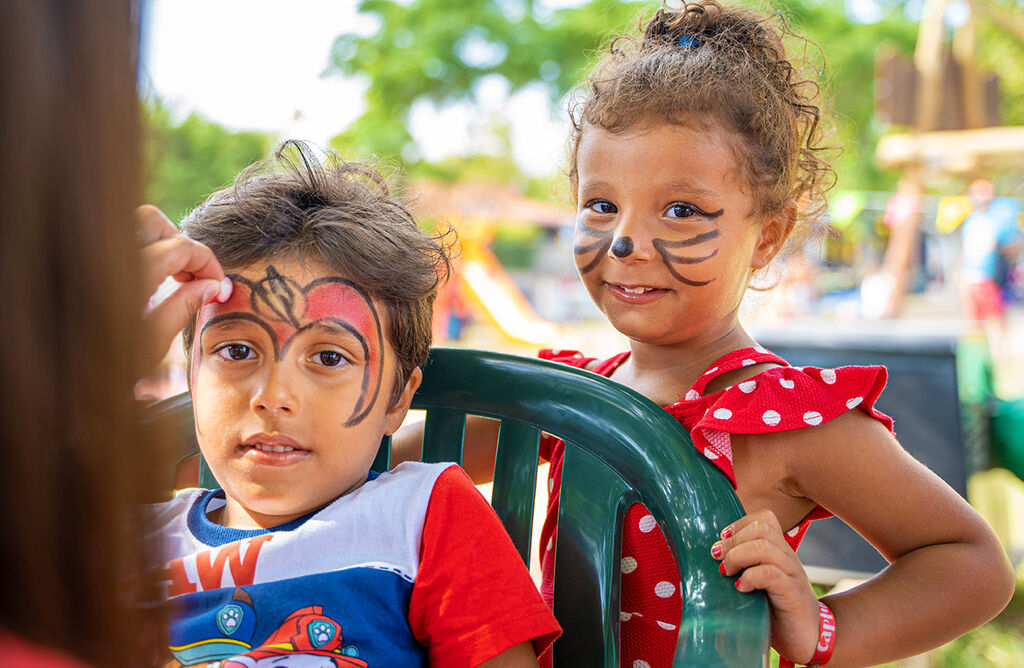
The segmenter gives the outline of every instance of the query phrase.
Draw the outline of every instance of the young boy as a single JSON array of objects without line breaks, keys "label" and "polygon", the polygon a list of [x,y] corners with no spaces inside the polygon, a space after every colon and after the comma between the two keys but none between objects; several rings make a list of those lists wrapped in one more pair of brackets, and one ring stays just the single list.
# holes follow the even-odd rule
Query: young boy
[{"label": "young boy", "polygon": [[293,666],[530,666],[560,631],[496,515],[459,467],[446,464],[402,464],[386,474],[369,471],[382,436],[399,429],[419,384],[430,343],[432,304],[437,283],[449,270],[445,239],[424,236],[403,206],[389,197],[383,179],[370,167],[341,161],[322,166],[305,145],[289,142],[268,165],[257,165],[243,173],[233,187],[214,194],[182,223],[188,237],[210,248],[235,286],[228,301],[206,303],[184,333],[197,436],[203,454],[223,490],[187,490],[155,510],[155,526],[165,546],[163,579],[174,609],[168,637],[174,665],[256,666],[283,663]]}]

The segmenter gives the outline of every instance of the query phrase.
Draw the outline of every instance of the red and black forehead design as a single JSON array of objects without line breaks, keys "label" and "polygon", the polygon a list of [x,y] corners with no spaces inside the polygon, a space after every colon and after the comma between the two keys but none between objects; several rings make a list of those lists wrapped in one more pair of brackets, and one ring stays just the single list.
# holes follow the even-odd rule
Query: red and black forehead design
[{"label": "red and black forehead design", "polygon": [[218,309],[219,313],[202,324],[202,332],[214,324],[230,320],[246,320],[264,329],[272,342],[275,362],[282,358],[297,335],[313,327],[327,323],[349,331],[362,347],[365,363],[360,398],[345,424],[351,426],[362,421],[376,402],[381,388],[384,368],[383,349],[383,334],[379,317],[369,296],[356,285],[339,277],[320,277],[303,286],[279,273],[273,265],[268,265],[265,276],[257,282],[235,274],[228,274],[235,286],[232,297]]}]

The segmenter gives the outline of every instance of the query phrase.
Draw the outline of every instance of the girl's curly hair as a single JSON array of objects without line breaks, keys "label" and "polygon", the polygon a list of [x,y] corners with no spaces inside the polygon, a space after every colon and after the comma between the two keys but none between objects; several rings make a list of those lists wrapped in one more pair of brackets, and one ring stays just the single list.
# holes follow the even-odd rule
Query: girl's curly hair
[{"label": "girl's curly hair", "polygon": [[812,43],[795,35],[779,14],[766,16],[745,8],[723,7],[713,0],[687,4],[677,11],[662,8],[646,24],[641,38],[625,35],[615,38],[585,84],[576,91],[570,104],[569,177],[574,194],[578,184],[577,159],[580,138],[588,125],[614,132],[623,132],[644,123],[660,120],[703,127],[718,126],[739,136],[744,144],[735,147],[739,165],[755,199],[754,216],[777,211],[788,197],[799,203],[798,221],[817,222],[827,207],[825,195],[836,179],[827,155],[833,148],[822,145],[822,111],[816,103],[820,89],[816,81],[802,73],[800,65],[787,57],[786,39],[801,40],[805,48]]}]

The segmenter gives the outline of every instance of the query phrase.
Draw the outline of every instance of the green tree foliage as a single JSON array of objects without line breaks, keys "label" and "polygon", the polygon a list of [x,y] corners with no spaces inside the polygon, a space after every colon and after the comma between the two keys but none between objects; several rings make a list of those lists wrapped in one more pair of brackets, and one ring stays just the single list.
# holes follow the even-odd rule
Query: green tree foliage
[{"label": "green tree foliage", "polygon": [[161,208],[171,220],[178,221],[215,190],[230,184],[237,173],[256,160],[264,156],[273,144],[273,138],[267,134],[256,132],[232,132],[194,113],[178,123],[174,120],[170,111],[158,100],[148,100],[143,103],[146,200]]},{"label": "green tree foliage", "polygon": [[531,83],[543,83],[556,100],[585,75],[588,57],[609,33],[627,25],[649,3],[594,0],[582,6],[551,11],[535,0],[414,0],[408,3],[391,0],[360,0],[358,11],[376,18],[381,28],[369,36],[341,35],[333,46],[329,71],[365,77],[370,84],[365,95],[366,112],[331,142],[348,153],[395,155],[415,163],[415,148],[407,128],[411,106],[418,100],[428,100],[441,106],[449,102],[472,99],[475,85],[486,76],[499,75],[508,81],[513,92]]},{"label": "green tree foliage", "polygon": [[978,64],[981,71],[995,72],[1000,76],[1001,110],[1001,124],[1006,125],[1024,125],[1024,69],[1020,65],[1024,60],[1024,8],[1018,0],[980,0],[974,4],[979,13],[978,30]]},{"label": "green tree foliage", "polygon": [[[376,153],[402,157],[415,168],[418,153],[407,129],[412,104],[424,99],[438,105],[472,99],[475,85],[486,76],[504,76],[513,91],[537,82],[546,86],[555,104],[574,85],[584,79],[597,51],[613,35],[630,31],[659,3],[595,0],[553,11],[537,0],[361,0],[357,10],[378,20],[380,29],[368,36],[342,35],[335,42],[328,71],[367,78],[366,113],[333,140],[334,145],[354,154]],[[808,59],[816,69],[824,59],[825,96],[836,129],[831,142],[844,150],[837,164],[841,188],[886,189],[894,187],[897,175],[877,169],[873,154],[879,137],[891,129],[874,116],[874,79],[876,55],[881,47],[911,57],[917,40],[919,4],[900,0],[875,0],[881,18],[870,23],[860,22],[845,10],[849,4],[825,0],[738,0],[764,9],[766,2],[783,14],[796,33],[806,35],[814,44],[807,46]],[[993,8],[979,22],[979,66],[1000,76],[1005,124],[1024,123],[1024,40],[1024,11],[1019,0],[977,0],[980,9]],[[456,179],[458,166],[480,167],[480,159],[464,161],[452,160],[434,169]],[[512,158],[499,156],[504,167],[492,166],[495,177],[504,174]]]},{"label": "green tree foliage", "polygon": [[808,58],[811,65],[824,61],[823,101],[831,115],[835,133],[832,143],[843,150],[836,166],[842,188],[881,190],[894,186],[895,175],[879,170],[874,161],[874,148],[885,127],[874,120],[874,80],[876,55],[880,47],[906,54],[913,53],[918,25],[908,20],[900,6],[890,7],[884,16],[875,23],[858,23],[845,12],[841,3],[794,0],[778,0],[774,3],[788,18],[792,28],[813,42]]}]

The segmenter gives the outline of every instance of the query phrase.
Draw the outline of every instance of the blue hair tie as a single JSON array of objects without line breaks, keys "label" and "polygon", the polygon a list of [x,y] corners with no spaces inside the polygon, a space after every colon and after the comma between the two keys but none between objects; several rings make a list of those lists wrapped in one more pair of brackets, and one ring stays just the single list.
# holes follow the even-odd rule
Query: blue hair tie
[{"label": "blue hair tie", "polygon": [[701,46],[702,43],[700,39],[694,35],[684,35],[678,39],[678,46],[682,48],[695,48]]}]

